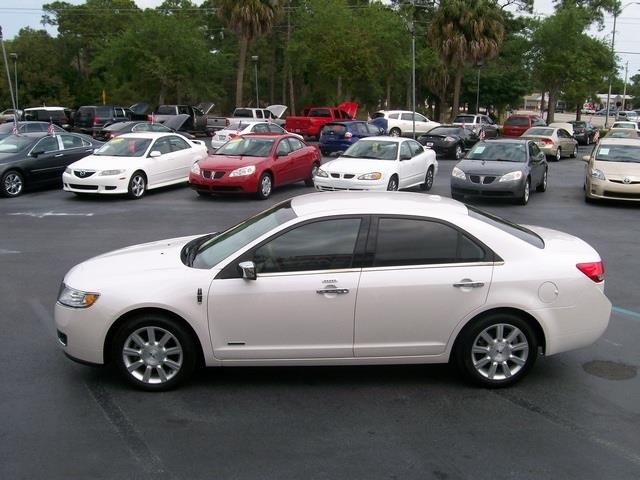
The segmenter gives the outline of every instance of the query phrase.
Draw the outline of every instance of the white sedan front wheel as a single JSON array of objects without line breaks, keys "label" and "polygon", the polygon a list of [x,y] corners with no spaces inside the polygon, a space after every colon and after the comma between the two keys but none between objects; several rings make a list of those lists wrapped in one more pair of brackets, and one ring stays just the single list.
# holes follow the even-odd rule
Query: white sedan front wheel
[{"label": "white sedan front wheel", "polygon": [[140,199],[145,195],[146,191],[146,178],[143,172],[137,171],[133,173],[130,179],[128,189],[128,194],[129,198],[136,199]]}]

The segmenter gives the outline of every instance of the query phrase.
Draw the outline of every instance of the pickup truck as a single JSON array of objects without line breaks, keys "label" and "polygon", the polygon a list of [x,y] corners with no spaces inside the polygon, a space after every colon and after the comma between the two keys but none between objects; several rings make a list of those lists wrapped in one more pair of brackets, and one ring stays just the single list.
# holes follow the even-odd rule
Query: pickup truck
[{"label": "pickup truck", "polygon": [[263,121],[271,121],[281,126],[283,126],[285,122],[281,118],[288,107],[283,105],[271,105],[265,108],[258,108],[240,107],[236,108],[231,116],[227,120],[231,123],[235,121],[254,121],[258,122]]},{"label": "pickup truck", "polygon": [[329,122],[348,120],[354,119],[358,108],[358,103],[346,102],[334,107],[318,107],[304,108],[302,116],[288,116],[285,123],[285,129],[290,132],[300,134],[304,136],[319,138],[323,126]]},{"label": "pickup truck", "polygon": [[211,135],[212,135],[219,130],[225,129],[230,123],[229,118],[214,114],[215,104],[212,102],[200,102],[196,107],[202,111],[206,116],[206,132]]},{"label": "pickup truck", "polygon": [[154,113],[148,116],[148,120],[158,123],[163,123],[168,119],[180,115],[188,115],[189,119],[184,124],[182,129],[191,133],[208,133],[207,126],[207,116],[199,108],[187,105],[160,105]]}]

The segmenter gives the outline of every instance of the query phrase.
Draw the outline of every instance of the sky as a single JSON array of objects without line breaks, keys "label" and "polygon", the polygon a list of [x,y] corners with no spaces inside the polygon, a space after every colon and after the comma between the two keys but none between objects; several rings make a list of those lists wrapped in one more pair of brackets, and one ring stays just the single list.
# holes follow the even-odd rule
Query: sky
[{"label": "sky", "polygon": [[[640,72],[640,36],[636,33],[640,26],[640,3],[627,0],[623,0],[624,10],[617,20],[615,46],[619,59],[619,76],[624,79],[625,72],[624,68],[627,60],[629,64],[628,78]],[[41,28],[42,5],[49,3],[53,0],[0,0],[0,21],[5,39],[11,39],[24,27]],[[553,0],[534,0],[534,12],[541,15],[547,15],[553,12]],[[608,15],[605,19],[605,27],[603,31],[592,30],[591,35],[601,38],[606,38],[610,43],[613,26],[613,17]],[[140,8],[154,8],[161,4],[163,0],[134,0]],[[65,0],[74,4],[84,3],[84,0]],[[46,28],[52,35],[56,34],[55,28],[50,27]],[[202,3],[197,0],[193,3]],[[635,53],[622,53],[624,52],[637,52]]]}]

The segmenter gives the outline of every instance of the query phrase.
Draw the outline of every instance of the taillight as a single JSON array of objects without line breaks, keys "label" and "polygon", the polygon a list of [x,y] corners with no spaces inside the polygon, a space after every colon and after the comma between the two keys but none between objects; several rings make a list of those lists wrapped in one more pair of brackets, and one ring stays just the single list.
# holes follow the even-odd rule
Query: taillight
[{"label": "taillight", "polygon": [[99,119],[96,117],[94,117],[93,120],[93,125],[98,125],[99,123]]},{"label": "taillight", "polygon": [[347,132],[344,134],[344,138],[349,139],[353,137],[352,133],[351,132]]},{"label": "taillight", "polygon": [[580,263],[576,265],[578,269],[593,281],[597,283],[604,281],[604,275],[605,271],[603,261],[598,262],[584,263]]},{"label": "taillight", "polygon": [[542,142],[546,145],[552,145],[553,143],[554,142],[550,139],[542,139]]},{"label": "taillight", "polygon": [[153,122],[153,115],[149,114],[148,116],[147,114],[147,121],[152,122]]}]

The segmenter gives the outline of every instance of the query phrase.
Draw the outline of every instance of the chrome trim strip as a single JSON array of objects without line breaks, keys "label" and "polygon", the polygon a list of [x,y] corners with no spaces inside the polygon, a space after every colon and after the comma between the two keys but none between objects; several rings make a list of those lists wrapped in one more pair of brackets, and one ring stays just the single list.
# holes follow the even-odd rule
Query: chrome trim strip
[{"label": "chrome trim strip", "polygon": [[257,274],[257,278],[264,278],[286,276],[309,275],[330,275],[342,273],[359,273],[364,269],[358,268],[353,268],[351,269],[346,269],[324,270],[308,271],[286,272],[261,273]]},{"label": "chrome trim strip", "polygon": [[363,273],[371,271],[382,271],[424,269],[440,268],[447,267],[445,268],[460,267],[469,267],[492,266],[505,263],[503,262],[469,262],[465,263],[450,263],[434,264],[414,265],[396,266],[362,268]]}]

